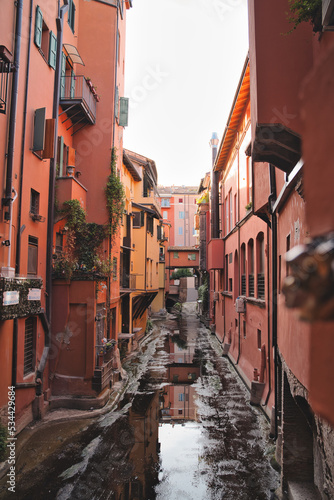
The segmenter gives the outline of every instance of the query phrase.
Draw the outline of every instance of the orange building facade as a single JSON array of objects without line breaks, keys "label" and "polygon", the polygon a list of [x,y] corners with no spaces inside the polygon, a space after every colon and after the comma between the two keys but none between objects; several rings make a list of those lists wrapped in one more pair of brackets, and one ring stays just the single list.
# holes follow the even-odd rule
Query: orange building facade
[{"label": "orange building facade", "polygon": [[[199,204],[200,270],[208,275],[209,300],[207,314],[211,327],[222,344],[223,351],[234,365],[250,390],[250,402],[261,406],[271,420],[271,433],[276,439],[276,457],[281,467],[282,489],[289,499],[299,495],[317,495],[321,498],[330,498],[334,493],[332,477],[334,463],[331,457],[333,416],[332,399],[333,369],[328,354],[331,350],[333,338],[333,280],[329,268],[332,261],[333,231],[331,180],[330,124],[332,120],[328,113],[332,102],[326,91],[332,80],[331,59],[333,48],[332,18],[333,2],[322,2],[310,23],[302,23],[292,30],[286,14],[289,8],[288,1],[272,2],[249,0],[249,51],[213,168],[209,184],[201,187],[202,199]],[[207,190],[210,194],[210,205],[206,199]]]},{"label": "orange building facade", "polygon": [[[121,321],[120,298],[120,232],[103,230],[110,222],[107,204],[106,186],[114,168],[114,175],[119,177],[122,168],[123,146],[123,131],[127,123],[128,100],[124,96],[124,66],[126,14],[133,2],[68,1],[68,6],[33,1],[3,2],[1,20],[0,60],[1,76],[0,150],[2,158],[2,206],[1,210],[2,244],[0,251],[2,306],[0,334],[2,379],[0,394],[1,418],[6,421],[7,387],[14,386],[16,390],[16,423],[18,431],[34,418],[40,418],[46,409],[64,404],[67,396],[94,396],[98,407],[106,400],[108,391],[120,367],[117,340]],[[99,245],[94,245],[91,238],[85,254],[78,252],[80,238],[85,238],[85,230],[98,237]],[[109,354],[100,346],[107,340]],[[75,218],[78,214],[82,217],[79,227]],[[112,163],[112,151],[116,151],[116,161]]]}]

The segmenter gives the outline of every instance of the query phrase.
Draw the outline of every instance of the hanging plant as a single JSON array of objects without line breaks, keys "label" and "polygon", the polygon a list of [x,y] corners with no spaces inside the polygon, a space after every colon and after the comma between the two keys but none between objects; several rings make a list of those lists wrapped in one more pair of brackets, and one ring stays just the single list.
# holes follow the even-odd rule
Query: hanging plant
[{"label": "hanging plant", "polygon": [[59,254],[54,264],[54,273],[58,276],[70,279],[75,272],[93,274],[106,274],[108,267],[99,254],[99,250],[107,234],[106,227],[95,223],[86,223],[86,213],[77,199],[65,201],[59,215],[66,218],[66,244],[63,252]]},{"label": "hanging plant", "polygon": [[117,149],[113,148],[111,158],[111,172],[108,177],[106,186],[105,190],[106,200],[106,204],[108,212],[109,220],[109,232],[111,237],[114,237],[119,227],[123,214],[125,207],[125,194],[123,185],[120,179],[117,174],[116,167],[117,159],[116,150]]},{"label": "hanging plant", "polygon": [[321,18],[319,27],[319,17],[321,10],[322,0],[289,0],[290,11],[287,16],[289,23],[293,24],[293,28],[288,32],[290,33],[297,28],[297,26],[303,22],[311,22],[313,25],[313,31],[321,31]]}]

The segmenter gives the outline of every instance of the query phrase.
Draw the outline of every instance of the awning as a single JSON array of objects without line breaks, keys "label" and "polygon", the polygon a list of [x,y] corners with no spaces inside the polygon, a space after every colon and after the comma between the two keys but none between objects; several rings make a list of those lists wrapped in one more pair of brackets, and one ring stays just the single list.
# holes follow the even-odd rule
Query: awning
[{"label": "awning", "polygon": [[79,64],[85,66],[85,65],[76,47],[70,44],[63,44],[63,46],[69,58],[71,59],[72,63]]}]

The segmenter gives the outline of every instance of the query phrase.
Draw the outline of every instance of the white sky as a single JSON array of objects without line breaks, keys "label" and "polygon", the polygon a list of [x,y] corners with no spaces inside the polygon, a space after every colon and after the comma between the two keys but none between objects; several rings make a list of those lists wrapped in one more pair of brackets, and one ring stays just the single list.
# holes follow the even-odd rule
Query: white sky
[{"label": "white sky", "polygon": [[125,96],[130,98],[129,124],[124,133],[124,147],[150,158],[156,162],[158,173],[158,184],[168,186],[173,185],[198,186],[201,179],[211,168],[211,151],[209,143],[213,131],[217,132],[220,140],[223,133],[248,49],[247,0],[133,0],[133,8],[127,11],[127,30],[125,78]]}]

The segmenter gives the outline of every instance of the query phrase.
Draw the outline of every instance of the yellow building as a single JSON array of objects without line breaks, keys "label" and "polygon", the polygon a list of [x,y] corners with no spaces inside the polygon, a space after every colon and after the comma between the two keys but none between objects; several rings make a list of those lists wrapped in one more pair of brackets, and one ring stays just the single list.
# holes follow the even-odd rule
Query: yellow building
[{"label": "yellow building", "polygon": [[154,300],[156,301],[152,306],[153,311],[158,310],[164,307],[164,282],[163,233],[160,206],[158,201],[157,184],[157,172],[155,162],[143,156],[124,149],[123,157],[122,182],[124,186],[126,199],[125,210],[121,232],[121,249],[120,284],[121,306],[120,310],[122,327],[118,340],[123,340],[129,350],[136,348],[138,342],[145,334],[148,316],[148,310]]}]

